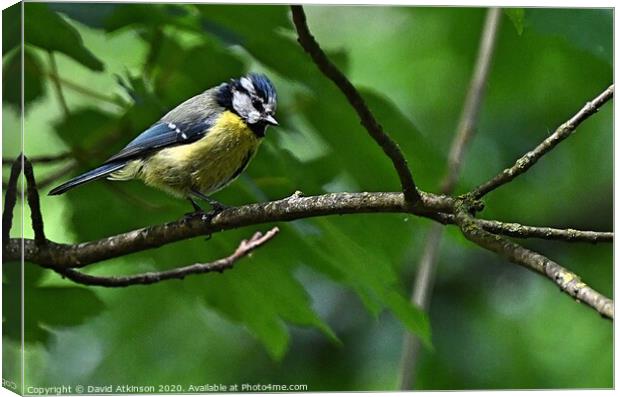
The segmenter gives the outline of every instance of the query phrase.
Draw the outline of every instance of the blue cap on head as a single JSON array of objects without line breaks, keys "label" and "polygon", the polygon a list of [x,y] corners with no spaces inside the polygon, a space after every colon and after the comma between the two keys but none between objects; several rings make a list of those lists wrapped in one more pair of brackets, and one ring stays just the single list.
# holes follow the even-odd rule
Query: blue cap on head
[{"label": "blue cap on head", "polygon": [[256,93],[263,97],[266,101],[271,102],[275,102],[276,98],[276,92],[274,87],[271,81],[263,74],[251,73],[245,76],[251,80],[256,90]]}]

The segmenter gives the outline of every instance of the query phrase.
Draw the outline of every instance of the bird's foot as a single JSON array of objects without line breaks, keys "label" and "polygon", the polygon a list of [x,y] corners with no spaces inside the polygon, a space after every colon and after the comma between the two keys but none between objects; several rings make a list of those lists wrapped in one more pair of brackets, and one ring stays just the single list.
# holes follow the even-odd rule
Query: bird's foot
[{"label": "bird's foot", "polygon": [[210,212],[215,212],[213,213],[217,214],[227,209],[232,208],[232,207],[221,203],[215,200],[211,199],[209,202],[210,205],[212,209]]},{"label": "bird's foot", "polygon": [[[223,204],[216,200],[202,193],[197,190],[192,190],[192,193],[199,198],[208,202],[211,207],[211,211],[207,214],[212,214],[211,218],[223,211],[231,207]],[[190,197],[189,199],[194,207],[197,211],[198,209],[202,210],[194,200]]]},{"label": "bird's foot", "polygon": [[[197,205],[194,205],[194,211],[190,212],[184,214],[184,219],[189,220],[199,218],[204,222],[210,222],[216,216],[223,211],[232,207],[227,206],[215,201],[215,202],[210,203],[211,207],[211,210],[207,212],[202,208]],[[195,204],[192,199],[192,204]]]},{"label": "bird's foot", "polygon": [[198,210],[196,211],[188,212],[184,214],[183,219],[184,222],[188,222],[197,219],[203,220],[206,213],[202,210]]},{"label": "bird's foot", "polygon": [[202,217],[205,213],[204,209],[199,206],[191,197],[187,197],[193,207],[193,211],[184,214],[184,218],[187,220],[192,219],[198,217]]}]

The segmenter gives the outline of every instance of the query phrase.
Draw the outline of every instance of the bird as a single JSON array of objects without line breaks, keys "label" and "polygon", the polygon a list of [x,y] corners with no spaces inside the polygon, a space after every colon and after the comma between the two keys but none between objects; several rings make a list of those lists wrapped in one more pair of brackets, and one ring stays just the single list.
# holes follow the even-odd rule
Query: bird
[{"label": "bird", "polygon": [[196,212],[203,212],[202,207],[193,199],[197,198],[207,201],[215,212],[228,208],[209,196],[226,187],[246,169],[264,138],[268,125],[279,125],[274,116],[277,104],[277,94],[273,84],[265,74],[250,73],[241,77],[231,79],[207,90],[185,101],[170,111],[98,167],[71,179],[50,191],[48,195],[59,195],[85,183],[103,178],[115,181],[123,181],[136,179],[179,198],[188,199]]}]

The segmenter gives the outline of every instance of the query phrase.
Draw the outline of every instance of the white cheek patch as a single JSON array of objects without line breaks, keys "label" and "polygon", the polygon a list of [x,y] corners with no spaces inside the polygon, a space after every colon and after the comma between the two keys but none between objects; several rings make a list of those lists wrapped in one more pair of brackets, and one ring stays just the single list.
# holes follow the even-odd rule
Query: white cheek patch
[{"label": "white cheek patch", "polygon": [[247,118],[247,122],[250,124],[254,124],[258,122],[260,120],[261,116],[259,112],[255,111],[251,111],[248,115]]},{"label": "white cheek patch", "polygon": [[232,105],[236,112],[249,123],[252,124],[256,123],[260,120],[261,114],[253,106],[251,98],[245,93],[236,91],[233,94]]},{"label": "white cheek patch", "polygon": [[246,116],[253,108],[251,98],[247,94],[236,91],[234,91],[233,95],[232,104],[234,109],[242,116]]}]

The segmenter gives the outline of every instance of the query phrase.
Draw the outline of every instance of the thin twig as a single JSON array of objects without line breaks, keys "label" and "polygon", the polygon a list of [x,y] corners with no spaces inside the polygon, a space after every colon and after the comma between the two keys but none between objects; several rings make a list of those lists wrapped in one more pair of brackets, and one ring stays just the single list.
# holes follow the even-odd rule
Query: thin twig
[{"label": "thin twig", "polygon": [[[441,184],[442,194],[451,195],[456,186],[463,163],[465,150],[474,133],[483,99],[498,32],[501,16],[500,8],[492,8],[487,11],[475,65],[458,125],[449,153],[447,170]],[[411,299],[412,304],[425,309],[429,306],[432,288],[434,284],[439,248],[442,239],[443,229],[440,224],[433,224],[429,231],[418,267],[418,271],[413,285]],[[399,381],[399,389],[408,390],[412,389],[415,379],[416,365],[421,349],[420,339],[407,331],[403,337],[403,348],[401,358]]]},{"label": "thin twig", "polygon": [[528,226],[516,223],[506,223],[493,220],[475,219],[475,222],[487,231],[497,234],[520,238],[538,238],[550,240],[558,240],[570,242],[582,242],[595,243],[604,242],[609,243],[613,242],[613,232],[602,232],[578,230],[570,228],[568,229],[560,229],[548,227],[538,227]]},{"label": "thin twig", "polygon": [[[423,250],[418,266],[418,270],[413,283],[411,296],[410,300],[412,304],[424,310],[428,310],[430,302],[430,296],[435,277],[437,259],[439,252],[439,248],[443,232],[443,227],[439,224],[431,225],[426,238]],[[409,332],[405,331],[403,338],[398,381],[400,390],[411,390],[415,382],[416,366],[421,349],[421,343],[419,338]]]},{"label": "thin twig", "polygon": [[557,128],[554,133],[549,136],[541,143],[516,161],[514,165],[506,169],[488,181],[479,186],[471,192],[472,197],[478,199],[501,186],[511,181],[518,176],[526,172],[542,157],[554,148],[561,142],[572,134],[581,123],[598,111],[600,107],[610,100],[614,94],[614,85],[612,84],[605,90],[595,98],[589,102],[570,119]]},{"label": "thin twig", "polygon": [[96,91],[61,77],[56,72],[51,71],[44,74],[50,79],[59,83],[63,86],[76,92],[86,96],[92,97],[92,98],[110,103],[120,107],[124,107],[127,105],[121,101],[116,99],[113,97],[102,94]]},{"label": "thin twig", "polygon": [[31,214],[32,226],[34,231],[35,237],[34,241],[36,246],[40,247],[46,244],[46,239],[44,229],[44,225],[40,205],[39,196],[33,171],[32,165],[28,159],[24,156],[23,160],[24,162],[24,174],[27,184],[27,199]]},{"label": "thin twig", "polygon": [[52,51],[48,51],[48,56],[50,67],[53,77],[51,77],[59,103],[63,112],[64,116],[67,117],[70,113],[69,108],[65,99],[62,89],[61,83],[60,83],[58,70],[54,54]]},{"label": "thin twig", "polygon": [[183,279],[188,276],[213,272],[222,272],[233,267],[236,262],[272,239],[280,231],[276,226],[264,234],[259,232],[255,233],[249,240],[243,240],[234,253],[227,257],[208,263],[200,263],[159,272],[152,272],[128,276],[97,276],[86,274],[74,269],[66,268],[52,268],[62,276],[67,278],[77,283],[91,286],[114,287],[125,287],[135,285],[148,285],[171,279]]},{"label": "thin twig", "polygon": [[497,253],[514,263],[520,265],[544,275],[558,285],[562,291],[593,308],[605,318],[614,319],[614,305],[613,301],[593,289],[581,281],[580,277],[553,261],[538,253],[523,247],[503,237],[485,231],[473,218],[467,205],[460,203],[455,207],[455,219],[465,237],[480,246]]},{"label": "thin twig", "polygon": [[310,32],[308,27],[303,7],[293,5],[291,7],[294,24],[298,34],[298,41],[302,47],[311,57],[321,72],[337,86],[345,96],[358,115],[362,124],[371,136],[390,159],[399,176],[405,198],[408,203],[413,204],[420,200],[420,195],[417,190],[413,177],[410,171],[406,160],[397,143],[388,136],[374,116],[357,90],[347,78],[328,58]]},{"label": "thin twig", "polygon": [[463,159],[466,147],[474,133],[485,92],[486,85],[497,38],[497,33],[501,18],[501,10],[497,8],[492,8],[487,11],[476,62],[455,136],[450,149],[448,160],[448,170],[442,182],[442,193],[449,194],[453,192],[463,165]]},{"label": "thin twig", "polygon": [[13,215],[14,210],[17,200],[17,190],[18,192],[17,184],[23,164],[23,157],[21,153],[13,162],[12,165],[9,180],[6,188],[3,213],[2,218],[2,231],[4,247],[3,248],[3,253],[5,248],[9,243],[10,235],[10,231],[12,227]]}]

